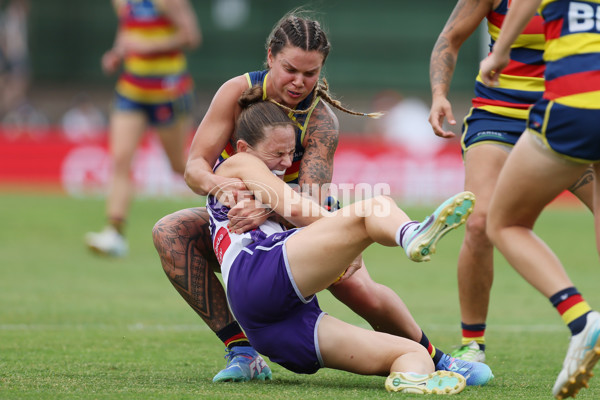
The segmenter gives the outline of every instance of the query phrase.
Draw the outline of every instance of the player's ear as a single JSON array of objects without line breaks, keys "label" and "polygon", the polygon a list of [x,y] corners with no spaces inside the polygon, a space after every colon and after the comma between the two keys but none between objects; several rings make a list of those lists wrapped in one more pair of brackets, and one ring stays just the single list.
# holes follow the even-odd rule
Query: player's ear
[{"label": "player's ear", "polygon": [[249,147],[248,143],[242,139],[239,139],[236,143],[236,148],[238,153],[243,152],[247,152]]},{"label": "player's ear", "polygon": [[271,49],[270,47],[267,51],[267,64],[269,69],[271,69],[273,64],[274,58],[271,51]]}]

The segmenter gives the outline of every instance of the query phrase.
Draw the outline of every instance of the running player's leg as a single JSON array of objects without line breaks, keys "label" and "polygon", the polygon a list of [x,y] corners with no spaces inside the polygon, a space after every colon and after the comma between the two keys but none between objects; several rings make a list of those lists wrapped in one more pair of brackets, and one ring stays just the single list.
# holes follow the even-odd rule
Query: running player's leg
[{"label": "running player's leg", "polygon": [[571,163],[552,154],[541,146],[531,134],[525,133],[512,151],[500,175],[490,207],[487,232],[494,243],[515,269],[529,282],[548,298],[558,291],[572,285],[561,263],[554,254],[532,231],[533,226],[544,207],[581,175],[588,166],[581,164]]},{"label": "running player's leg", "polygon": [[147,116],[140,111],[114,109],[110,119],[109,142],[111,161],[111,173],[106,204],[106,212],[107,224],[103,231],[86,233],[85,239],[87,246],[92,250],[101,254],[119,257],[127,255],[128,249],[127,242],[124,236],[125,225],[134,193],[134,187],[131,183],[131,175],[132,161],[136,150],[147,126]]},{"label": "running player's leg", "polygon": [[465,171],[465,189],[474,193],[477,200],[472,214],[465,225],[465,233],[457,264],[458,291],[461,315],[462,337],[462,346],[451,355],[469,361],[485,361],[485,348],[484,335],[493,280],[493,247],[485,232],[489,203],[500,171],[508,155],[509,148],[497,143],[490,142],[477,145],[467,150],[464,157]]},{"label": "running player's leg", "polygon": [[186,163],[185,150],[190,130],[190,118],[181,118],[171,125],[163,127],[157,127],[156,130],[169,161],[173,171],[181,175],[185,172]]},{"label": "running player's leg", "polygon": [[582,203],[585,204],[592,212],[594,209],[594,183],[595,179],[594,166],[592,165],[586,169],[568,189],[572,193],[581,200]]},{"label": "running player's leg", "polygon": [[172,114],[166,124],[160,124],[156,126],[156,130],[174,172],[183,175],[186,165],[186,156],[185,151],[186,147],[192,127],[191,112],[193,100],[191,94],[185,94],[174,101],[163,105],[170,109]]}]

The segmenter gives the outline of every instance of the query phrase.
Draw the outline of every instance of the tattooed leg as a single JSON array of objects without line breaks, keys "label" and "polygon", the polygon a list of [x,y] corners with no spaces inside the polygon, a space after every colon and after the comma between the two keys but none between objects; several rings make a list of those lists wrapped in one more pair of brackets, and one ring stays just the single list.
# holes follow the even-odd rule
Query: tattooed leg
[{"label": "tattooed leg", "polygon": [[576,196],[593,212],[593,192],[594,170],[591,165],[577,180],[577,181],[567,189]]},{"label": "tattooed leg", "polygon": [[208,224],[209,219],[205,208],[192,208],[179,211],[164,217],[155,224],[153,231],[153,240],[164,270],[171,283],[183,298],[215,333],[235,321],[229,310],[223,286],[215,274],[215,270],[219,270],[219,266],[213,251]]}]

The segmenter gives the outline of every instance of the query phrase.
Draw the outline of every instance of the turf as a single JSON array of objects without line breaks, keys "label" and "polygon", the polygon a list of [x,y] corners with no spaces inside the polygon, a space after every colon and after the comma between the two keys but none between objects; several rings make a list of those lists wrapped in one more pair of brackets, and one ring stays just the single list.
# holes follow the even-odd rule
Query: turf
[{"label": "turf", "polygon": [[[239,384],[212,384],[212,376],[224,365],[223,346],[173,289],[164,275],[151,241],[151,228],[158,218],[175,210],[200,204],[202,200],[137,200],[133,207],[128,232],[132,254],[124,260],[112,260],[93,255],[84,248],[82,238],[86,231],[102,228],[102,199],[77,199],[54,195],[2,193],[0,200],[0,399],[265,399],[355,399],[396,397],[406,399],[423,397],[387,393],[383,387],[384,378],[360,376],[325,369],[312,376],[295,375],[272,363],[274,381]],[[548,399],[567,347],[568,333],[556,312],[545,298],[533,289],[497,254],[497,265],[487,332],[488,360],[496,378],[486,387],[468,388],[458,396],[463,399]],[[365,253],[365,260],[374,279],[391,287],[399,293],[433,343],[442,349],[449,350],[458,343],[460,335],[455,265],[463,230],[444,238],[432,263],[422,264],[409,263],[399,250],[374,246]],[[551,208],[544,213],[536,229],[566,264],[571,277],[592,307],[600,308],[599,271],[591,214],[583,209]],[[325,292],[320,298],[322,307],[333,315],[364,326],[364,322]],[[600,399],[600,379],[593,378],[590,389],[580,391],[578,399]],[[425,216],[427,209],[411,208],[408,213],[418,218]]]}]

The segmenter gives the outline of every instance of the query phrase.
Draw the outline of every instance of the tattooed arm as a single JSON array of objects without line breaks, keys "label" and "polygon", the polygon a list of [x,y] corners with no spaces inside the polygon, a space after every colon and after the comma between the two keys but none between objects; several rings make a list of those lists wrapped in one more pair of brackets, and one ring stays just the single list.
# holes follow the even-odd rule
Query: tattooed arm
[{"label": "tattooed arm", "polygon": [[[321,188],[331,183],[333,172],[333,157],[337,147],[339,136],[339,124],[336,116],[327,104],[321,101],[312,112],[303,143],[305,151],[300,164],[299,175],[299,189],[303,195],[311,196],[314,201],[322,205],[324,200],[328,195],[322,196]],[[280,223],[289,228],[295,227],[286,220],[276,214],[271,217]]]},{"label": "tattooed arm", "polygon": [[436,135],[446,138],[455,137],[454,132],[443,130],[443,119],[447,118],[449,125],[455,125],[456,123],[449,100],[447,98],[458,55],[460,48],[467,38],[471,36],[486,16],[500,0],[459,0],[437,40],[432,51],[430,62],[430,82],[432,93],[432,104],[429,117],[429,121]]},{"label": "tattooed arm", "polygon": [[[328,105],[321,101],[315,108],[311,116],[304,141],[305,152],[300,164],[299,177],[299,184],[301,189],[306,188],[310,189],[309,193],[321,205],[323,201],[320,189],[322,186],[330,183],[333,175],[333,160],[334,154],[337,148],[339,137],[339,124],[337,118]],[[314,189],[319,190],[316,194]]]}]

